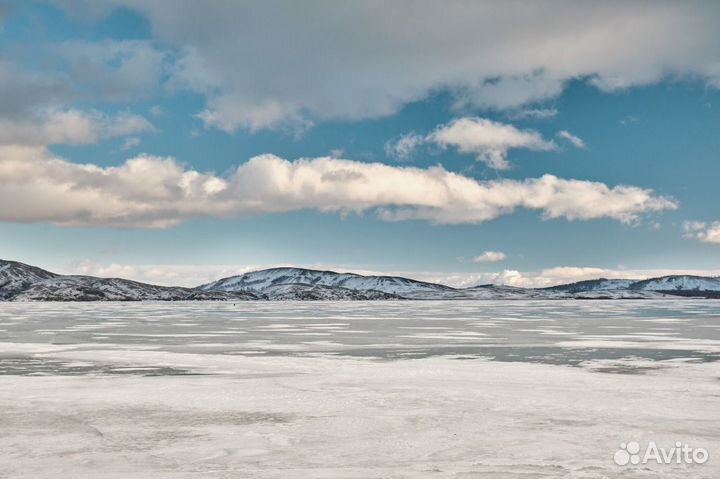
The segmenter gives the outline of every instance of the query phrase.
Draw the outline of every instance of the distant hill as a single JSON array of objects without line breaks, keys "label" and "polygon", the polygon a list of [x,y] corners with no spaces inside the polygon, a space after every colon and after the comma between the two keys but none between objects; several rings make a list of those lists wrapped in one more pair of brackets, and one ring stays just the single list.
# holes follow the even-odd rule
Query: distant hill
[{"label": "distant hill", "polygon": [[160,286],[116,278],[101,278],[89,276],[61,275],[19,262],[0,260],[0,301],[139,301],[276,300],[481,300],[506,299],[527,300],[577,299],[653,299],[687,297],[720,298],[720,278],[680,275],[640,280],[603,278],[544,288],[522,288],[491,284],[462,288],[457,288],[395,276],[376,276],[288,267],[267,269],[225,278],[193,288]]},{"label": "distant hill", "polygon": [[222,279],[199,287],[199,289],[206,291],[220,291],[229,292],[246,291],[265,292],[270,288],[282,285],[297,284],[338,288],[364,292],[373,291],[380,292],[393,297],[409,297],[438,294],[454,291],[454,288],[442,285],[418,281],[406,278],[390,276],[366,276],[350,273],[343,273],[288,267],[250,272],[242,275]]},{"label": "distant hill", "polygon": [[194,288],[166,287],[147,284],[129,280],[114,278],[100,278],[89,276],[59,275],[42,269],[17,262],[0,260],[0,300],[23,301],[128,301],[157,300],[164,301],[197,299],[201,300],[212,299],[235,299],[240,296],[244,299],[260,299],[257,295],[250,293],[229,294],[225,293],[199,291]]}]

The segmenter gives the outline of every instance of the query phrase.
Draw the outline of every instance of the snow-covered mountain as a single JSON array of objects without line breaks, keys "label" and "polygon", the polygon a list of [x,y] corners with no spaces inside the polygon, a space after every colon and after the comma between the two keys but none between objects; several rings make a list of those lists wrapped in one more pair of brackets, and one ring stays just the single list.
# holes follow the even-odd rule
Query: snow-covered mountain
[{"label": "snow-covered mountain", "polygon": [[182,288],[172,288],[150,285],[122,279],[114,279],[97,278],[86,276],[58,276],[34,283],[28,288],[18,293],[12,300],[17,301],[101,301],[170,300],[179,300],[184,299],[190,294],[189,290]]},{"label": "snow-covered mountain", "polygon": [[580,300],[619,299],[659,299],[676,297],[663,292],[622,289],[594,289],[596,290],[578,291],[570,293],[555,292],[545,291],[546,297],[543,299],[576,299]]},{"label": "snow-covered mountain", "polygon": [[269,286],[262,290],[262,294],[269,299],[276,300],[380,300],[405,299],[397,295],[375,290],[358,290],[317,284],[313,285],[292,283],[293,284],[278,284]]},{"label": "snow-covered mountain", "polygon": [[660,297],[675,296],[720,297],[720,278],[680,275],[674,275],[643,280],[619,279],[607,279],[603,278],[544,288],[541,290],[552,295],[569,295],[578,299],[651,299]]},{"label": "snow-covered mountain", "polygon": [[39,282],[57,277],[57,275],[39,268],[17,262],[0,260],[0,300],[7,299]]},{"label": "snow-covered mountain", "polygon": [[[584,282],[549,288],[533,289],[499,285],[481,285],[456,291],[456,298],[447,297],[442,299],[498,299],[505,300],[509,299],[536,300],[581,299],[657,299],[669,296],[665,294],[652,291],[637,291],[624,288],[620,282],[613,284],[606,282],[609,280],[593,280]],[[628,284],[633,283],[629,280]]]},{"label": "snow-covered mountain", "polygon": [[[164,287],[116,278],[99,278],[87,276],[60,275],[42,269],[16,262],[0,260],[0,300],[23,301],[140,301],[144,300],[167,301],[194,300],[378,300],[405,299],[392,291],[413,292],[412,284],[417,283],[416,291],[452,289],[447,287],[418,282],[402,278],[384,277],[370,278],[357,275],[345,275],[329,272],[325,276],[319,272],[289,268],[283,274],[279,270],[247,274],[244,281],[239,277],[218,281],[225,286],[212,288],[207,285],[198,288]],[[390,291],[373,290],[372,285],[383,287]]]},{"label": "snow-covered mountain", "polygon": [[446,294],[444,299],[475,299],[480,300],[503,299],[547,299],[549,296],[540,290],[528,288],[523,288],[504,285],[485,284],[455,290],[451,294]]},{"label": "snow-covered mountain", "polygon": [[545,288],[542,288],[543,291],[562,293],[576,293],[594,291],[611,291],[628,289],[638,280],[626,279],[612,279],[600,278],[598,279],[588,280]]},{"label": "snow-covered mountain", "polygon": [[298,284],[336,287],[360,291],[377,291],[393,295],[410,296],[418,294],[445,292],[454,291],[452,287],[418,281],[406,278],[389,276],[366,276],[350,273],[344,273],[287,267],[250,272],[242,275],[226,278],[201,286],[200,290],[211,291],[250,291],[263,292],[273,286],[292,284]]},{"label": "snow-covered mountain", "polygon": [[[487,284],[466,288],[456,288],[399,277],[387,276],[365,276],[356,274],[286,267],[250,272],[242,275],[225,278],[199,287],[201,291],[232,292],[248,291],[263,295],[269,299],[411,299],[436,300],[540,299],[654,299],[668,297],[666,293],[631,288],[636,280],[599,279],[539,289]],[[372,293],[372,297],[366,298],[361,293]]]},{"label": "snow-covered mountain", "polygon": [[720,292],[720,278],[705,277],[686,275],[674,275],[644,280],[636,282],[630,285],[630,289],[635,290],[676,292],[674,291],[689,292]]},{"label": "snow-covered mountain", "polygon": [[98,278],[90,276],[80,276],[60,275],[39,268],[16,262],[0,260],[0,300],[23,301],[102,301],[179,300],[202,299],[258,299],[257,295],[250,293],[239,293],[203,292],[192,288],[166,287],[153,285],[117,278]]},{"label": "snow-covered mountain", "polygon": [[0,301],[105,301],[252,300],[402,300],[406,299],[435,300],[490,300],[495,299],[540,300],[563,299],[648,299],[690,297],[720,298],[720,278],[689,276],[670,276],[639,281],[627,279],[599,279],[538,289],[486,284],[467,288],[457,288],[393,276],[365,276],[357,274],[286,267],[269,269],[226,278],[194,288],[166,287],[115,278],[99,278],[88,276],[59,275],[36,267],[17,262],[0,260]]}]

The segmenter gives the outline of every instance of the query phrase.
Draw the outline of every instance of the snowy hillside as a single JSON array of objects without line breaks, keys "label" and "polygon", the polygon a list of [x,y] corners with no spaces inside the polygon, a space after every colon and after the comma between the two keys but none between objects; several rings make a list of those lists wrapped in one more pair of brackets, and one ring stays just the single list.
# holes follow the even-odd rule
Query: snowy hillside
[{"label": "snowy hillside", "polygon": [[278,285],[273,285],[263,289],[263,293],[268,299],[277,300],[379,300],[404,299],[399,296],[374,290],[356,290],[334,286],[298,284],[280,284]]},{"label": "snowy hillside", "polygon": [[576,293],[594,291],[603,291],[628,289],[637,280],[625,279],[613,279],[599,278],[601,279],[588,280],[545,288],[542,290],[553,292]]},{"label": "snowy hillside", "polygon": [[156,286],[120,279],[107,279],[84,276],[56,276],[56,277],[36,282],[26,289],[18,293],[13,297],[14,301],[124,301],[151,300],[183,300],[190,294],[190,290],[183,288],[172,288]]},{"label": "snowy hillside", "polygon": [[35,267],[12,261],[8,261],[0,260],[0,300],[9,298],[35,284],[41,281],[56,278],[56,274]]},{"label": "snowy hillside", "polygon": [[456,290],[452,293],[433,299],[454,299],[497,300],[546,300],[579,299],[655,299],[671,297],[666,294],[653,291],[637,291],[606,284],[602,287],[589,287],[584,289],[573,285],[562,285],[556,288],[547,288],[541,289],[523,288],[499,285],[482,285],[460,290]]},{"label": "snowy hillside", "polygon": [[218,293],[202,293],[193,288],[164,287],[115,278],[99,278],[88,276],[66,276],[53,273],[17,262],[0,260],[0,300],[23,301],[129,301],[152,300],[225,299],[257,299],[256,295],[245,293],[236,294]]},{"label": "snowy hillside", "polygon": [[[388,298],[377,297],[368,299],[389,299],[393,298],[425,300],[499,300],[516,299],[520,300],[535,299],[652,299],[669,297],[665,294],[648,291],[633,290],[629,287],[634,284],[635,280],[613,279],[597,279],[543,289],[523,288],[501,285],[486,284],[467,288],[456,288],[399,277],[383,276],[366,276],[350,273],[342,273],[286,267],[256,271],[219,280],[199,287],[201,291],[235,292],[246,291],[261,294],[272,300],[303,299],[364,299],[353,295],[347,295],[346,291],[384,293]],[[331,294],[329,289],[319,288],[340,288]]]},{"label": "snowy hillside", "polygon": [[634,290],[657,291],[682,291],[686,292],[697,291],[713,291],[720,292],[720,278],[706,277],[683,275],[677,276],[669,276],[650,279],[633,283],[629,288]]},{"label": "snowy hillside", "polygon": [[60,275],[18,262],[0,260],[0,301],[193,301],[292,300],[494,300],[623,299],[650,299],[688,297],[720,298],[720,278],[689,276],[670,276],[639,281],[623,279],[598,279],[539,289],[487,284],[466,288],[457,288],[392,276],[365,276],[357,274],[286,267],[257,271],[223,279],[194,288],[157,286],[123,279]]},{"label": "snowy hillside", "polygon": [[472,287],[462,290],[464,294],[468,295],[468,299],[547,299],[549,296],[542,291],[537,289],[523,288],[501,285],[486,284]]},{"label": "snowy hillside", "polygon": [[288,284],[298,284],[330,286],[362,291],[374,290],[393,295],[401,295],[453,291],[453,288],[447,286],[423,282],[400,277],[382,276],[364,276],[351,273],[341,273],[288,267],[286,268],[276,268],[252,272],[223,279],[201,286],[200,289],[208,291],[263,291],[272,286]]},{"label": "snowy hillside", "polygon": [[675,298],[677,297],[660,292],[623,289],[600,289],[588,291],[571,293],[561,293],[555,296],[550,295],[545,299],[577,299],[581,300],[604,299],[652,299]]}]

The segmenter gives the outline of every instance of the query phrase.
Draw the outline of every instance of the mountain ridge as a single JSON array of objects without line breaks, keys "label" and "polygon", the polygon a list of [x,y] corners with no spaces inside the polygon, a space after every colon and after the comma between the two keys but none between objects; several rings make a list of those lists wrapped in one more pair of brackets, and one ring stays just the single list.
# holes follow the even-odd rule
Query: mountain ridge
[{"label": "mountain ridge", "polygon": [[368,275],[302,268],[282,267],[253,271],[221,279],[195,287],[162,286],[119,278],[105,278],[77,275],[62,275],[16,261],[0,260],[0,301],[123,301],[288,300],[471,300],[516,299],[536,300],[545,299],[651,299],[689,297],[720,298],[720,277],[708,277],[688,275],[673,275],[641,280],[601,278],[542,288],[524,288],[505,285],[482,284],[464,288],[459,288],[397,276],[381,275]]},{"label": "mountain ridge", "polygon": [[248,272],[244,274],[225,278],[199,286],[201,290],[235,291],[239,290],[260,291],[271,286],[276,286],[280,284],[305,284],[337,287],[362,291],[376,290],[394,294],[445,291],[456,290],[454,288],[444,285],[420,281],[397,276],[377,275],[361,275],[354,273],[339,273],[335,271],[288,267],[280,267]]}]

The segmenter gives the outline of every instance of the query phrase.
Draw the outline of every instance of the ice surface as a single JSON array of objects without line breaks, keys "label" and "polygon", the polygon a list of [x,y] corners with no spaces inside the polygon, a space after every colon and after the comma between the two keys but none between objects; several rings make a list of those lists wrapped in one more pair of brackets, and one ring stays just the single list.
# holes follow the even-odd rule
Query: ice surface
[{"label": "ice surface", "polygon": [[600,359],[631,354],[661,359],[689,356],[701,359],[717,358],[720,353],[720,301],[679,299],[659,301],[594,301],[590,303],[573,301],[456,301],[325,303],[284,302],[280,303],[257,302],[221,303],[197,302],[167,303],[4,303],[0,309],[0,341],[7,343],[92,344],[135,349],[139,347],[181,352],[231,354],[272,354],[323,353],[354,356],[392,358],[400,355],[431,356],[442,354],[468,354],[502,359],[509,352],[519,353],[519,359],[540,362],[568,362],[573,355],[591,356]]},{"label": "ice surface", "polygon": [[[642,303],[621,301],[584,303],[452,302],[354,303],[152,304],[3,304],[0,312],[0,400],[0,477],[145,478],[605,478],[720,478],[720,302],[681,300]],[[672,447],[677,440],[710,451],[710,460],[703,465],[616,466],[611,458],[621,443],[636,440]],[[316,337],[297,333],[325,333]]]}]

